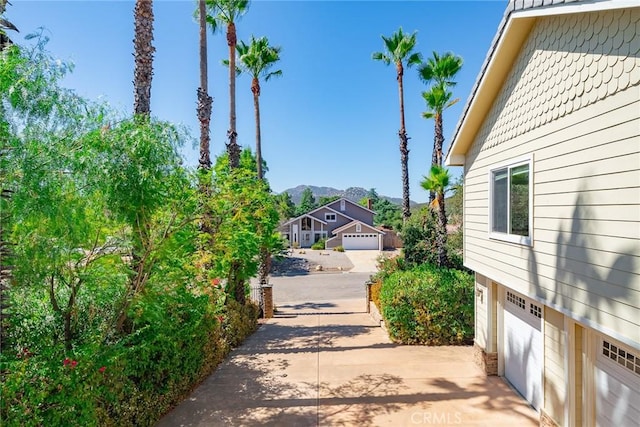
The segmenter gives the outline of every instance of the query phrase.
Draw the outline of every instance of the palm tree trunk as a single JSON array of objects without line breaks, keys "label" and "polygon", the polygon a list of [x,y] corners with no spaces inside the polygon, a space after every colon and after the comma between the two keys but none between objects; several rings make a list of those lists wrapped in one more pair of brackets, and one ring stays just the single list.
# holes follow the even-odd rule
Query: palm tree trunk
[{"label": "palm tree trunk", "polygon": [[441,113],[436,113],[435,118],[435,130],[434,143],[433,164],[442,167],[442,153],[444,140],[443,131],[443,121]]},{"label": "palm tree trunk", "polygon": [[[444,139],[443,134],[443,127],[442,114],[436,111],[434,119],[435,126],[434,127],[434,143],[432,155],[432,166],[438,166],[442,167],[442,152]],[[434,191],[430,191],[429,198],[429,203],[432,203],[436,196],[436,194]]]},{"label": "palm tree trunk", "polygon": [[210,122],[213,98],[208,95],[208,61],[207,57],[206,12],[206,7],[205,0],[199,0],[199,22],[200,54],[200,87],[197,91],[197,97],[198,101],[197,110],[197,115],[200,122],[200,141],[199,168],[206,170],[210,169],[211,165],[210,152]]},{"label": "palm tree trunk", "polygon": [[408,148],[408,139],[405,126],[404,104],[403,81],[403,67],[401,62],[396,63],[397,73],[397,78],[399,90],[400,114],[400,128],[399,133],[401,161],[402,184],[403,196],[403,220],[405,221],[411,216],[410,207],[408,160],[409,151]]},{"label": "palm tree trunk", "polygon": [[153,0],[136,0],[136,4],[134,10],[135,32],[134,39],[134,58],[135,62],[134,71],[134,113],[138,115],[150,116],[150,107],[151,87],[153,71],[153,54],[156,49],[152,46],[153,36]]},{"label": "palm tree trunk", "polygon": [[447,236],[447,220],[446,216],[445,203],[444,192],[438,192],[437,196],[438,198],[438,224],[439,222],[437,238],[438,256],[438,262],[439,266],[444,267],[448,266],[447,252],[446,254]]},{"label": "palm tree trunk", "polygon": [[235,168],[239,167],[240,150],[237,143],[236,120],[236,101],[235,97],[236,91],[236,55],[235,53],[237,40],[236,33],[235,24],[232,22],[228,24],[227,31],[227,41],[229,48],[229,80],[230,116],[230,126],[227,135],[228,139],[227,148],[229,159],[229,164],[231,168]]},{"label": "palm tree trunk", "polygon": [[252,81],[252,85],[251,89],[253,94],[254,102],[255,117],[256,133],[256,155],[257,171],[258,179],[262,180],[263,178],[262,164],[261,141],[260,109],[259,102],[260,90],[260,86],[258,78],[254,77]]}]

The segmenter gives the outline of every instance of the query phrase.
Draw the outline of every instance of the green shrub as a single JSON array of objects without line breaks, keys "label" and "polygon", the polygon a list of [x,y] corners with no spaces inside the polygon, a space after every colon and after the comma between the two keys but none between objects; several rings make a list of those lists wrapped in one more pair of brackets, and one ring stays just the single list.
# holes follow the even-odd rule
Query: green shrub
[{"label": "green shrub", "polygon": [[67,353],[59,346],[51,350],[32,354],[28,351],[15,355],[3,354],[0,363],[1,386],[0,417],[3,426],[68,425],[73,426],[152,425],[174,405],[186,397],[196,384],[204,380],[226,356],[231,348],[237,346],[257,328],[258,308],[253,303],[242,306],[230,299],[220,311],[206,294],[197,295],[182,287],[176,289],[149,290],[148,294],[133,307],[134,332],[121,340],[110,344],[88,344],[74,348],[71,353]]},{"label": "green shrub", "polygon": [[316,250],[324,250],[325,248],[325,244],[326,240],[324,239],[322,239],[312,245],[311,248],[311,249]]},{"label": "green shrub", "polygon": [[380,296],[383,315],[392,341],[407,344],[448,345],[458,345],[471,344],[473,337],[474,314],[473,297],[473,276],[466,272],[450,269],[442,269],[426,264],[407,271],[398,271],[392,274],[383,282]]},{"label": "green shrub", "polygon": [[334,249],[333,247],[333,251],[342,252],[344,252],[345,251],[343,246],[339,245],[341,246],[336,246]]}]

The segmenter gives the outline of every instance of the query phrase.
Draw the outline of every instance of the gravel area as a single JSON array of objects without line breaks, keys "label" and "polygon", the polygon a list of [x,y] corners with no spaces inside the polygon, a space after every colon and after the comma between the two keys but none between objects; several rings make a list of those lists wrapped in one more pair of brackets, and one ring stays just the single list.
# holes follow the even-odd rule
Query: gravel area
[{"label": "gravel area", "polygon": [[335,272],[345,272],[351,270],[354,266],[349,259],[344,253],[325,250],[299,249],[295,249],[291,255],[281,259],[274,259],[272,263],[271,276],[291,276],[308,274],[312,273]]}]

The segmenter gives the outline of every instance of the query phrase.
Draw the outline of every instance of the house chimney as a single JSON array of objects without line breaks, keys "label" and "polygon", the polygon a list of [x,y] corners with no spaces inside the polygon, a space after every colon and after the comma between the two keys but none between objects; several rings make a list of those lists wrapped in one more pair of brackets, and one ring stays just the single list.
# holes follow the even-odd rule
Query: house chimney
[{"label": "house chimney", "polygon": [[370,210],[372,210],[372,200],[373,199],[369,198],[367,200],[367,208]]}]

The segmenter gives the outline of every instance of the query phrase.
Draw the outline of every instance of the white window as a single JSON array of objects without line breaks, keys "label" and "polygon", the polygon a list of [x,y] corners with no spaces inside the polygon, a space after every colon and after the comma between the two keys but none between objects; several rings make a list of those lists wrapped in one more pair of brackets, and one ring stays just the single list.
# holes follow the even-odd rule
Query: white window
[{"label": "white window", "polygon": [[340,209],[341,211],[345,211],[346,210],[346,206],[345,201],[344,199],[340,201]]},{"label": "white window", "polygon": [[334,213],[325,213],[325,221],[330,222],[336,222],[336,214]]},{"label": "white window", "polygon": [[491,238],[528,245],[532,244],[531,236],[533,219],[532,210],[532,158],[528,158],[492,169],[489,174],[490,186],[490,192],[489,233]]},{"label": "white window", "polygon": [[362,227],[361,224],[357,223],[359,224],[356,224],[356,232],[360,232],[362,231]]}]

